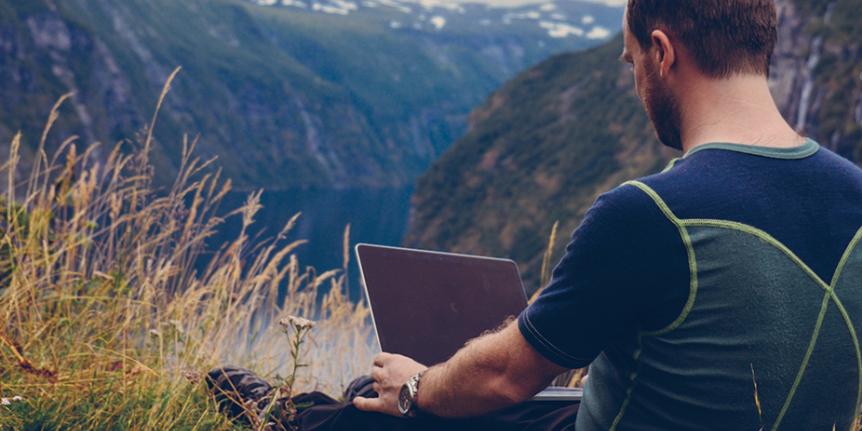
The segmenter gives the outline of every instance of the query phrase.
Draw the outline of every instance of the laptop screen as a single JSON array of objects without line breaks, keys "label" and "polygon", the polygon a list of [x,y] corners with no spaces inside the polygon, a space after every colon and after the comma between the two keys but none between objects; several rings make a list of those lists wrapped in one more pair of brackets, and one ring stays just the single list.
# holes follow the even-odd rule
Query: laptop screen
[{"label": "laptop screen", "polygon": [[518,315],[526,306],[526,298],[516,263],[506,260],[375,246],[360,244],[356,249],[380,344],[383,351],[405,355],[429,366],[445,361],[469,340],[497,327],[508,317]]}]

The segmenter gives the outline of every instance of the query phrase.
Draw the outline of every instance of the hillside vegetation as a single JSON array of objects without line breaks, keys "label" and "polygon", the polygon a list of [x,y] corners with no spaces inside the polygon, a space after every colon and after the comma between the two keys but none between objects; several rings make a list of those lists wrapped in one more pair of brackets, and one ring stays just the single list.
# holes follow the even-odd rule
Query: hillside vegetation
[{"label": "hillside vegetation", "polygon": [[[219,156],[226,175],[241,188],[406,187],[464,131],[468,112],[513,73],[557,52],[598,43],[585,38],[551,39],[544,29],[514,25],[483,33],[473,27],[447,28],[446,33],[390,29],[385,11],[344,16],[319,13],[304,13],[293,8],[259,6],[244,0],[34,0],[0,2],[0,141],[4,150],[18,129],[30,137],[40,134],[43,115],[61,94],[76,93],[56,127],[61,136],[80,135],[84,142],[113,142],[133,136],[149,116],[154,94],[174,67],[182,66],[186,72],[175,84],[176,98],[167,102],[159,141],[154,142],[153,163],[165,177],[156,179],[163,186],[179,169],[178,146],[183,133],[202,134],[198,152],[204,157]],[[586,3],[577,7],[595,16],[597,23],[618,22],[619,9]],[[33,148],[26,143],[22,148],[23,164],[33,159]],[[56,149],[60,141],[51,138],[48,149]]]},{"label": "hillside vegetation", "polygon": [[[490,97],[486,103],[472,114],[470,130],[418,182],[406,244],[418,247],[511,257],[520,263],[529,289],[537,288],[544,240],[557,220],[563,233],[571,232],[597,196],[627,180],[656,172],[675,154],[659,146],[634,92],[631,70],[617,61],[623,42],[619,37],[603,46],[584,52],[557,56],[521,74]],[[790,123],[828,147],[853,160],[862,161],[862,41],[859,24],[862,13],[854,1],[780,1],[780,40],[774,58],[770,81],[780,108]],[[557,256],[566,243],[562,239],[556,246]]]},{"label": "hillside vegetation", "polygon": [[536,287],[538,265],[545,242],[555,221],[561,221],[561,232],[570,231],[597,195],[629,179],[657,170],[672,155],[660,149],[634,94],[630,70],[616,61],[622,47],[621,37],[612,42],[582,54],[558,56],[524,73],[493,95],[485,105],[473,113],[471,131],[448,152],[419,180],[413,202],[414,212],[406,243],[416,246],[511,257],[519,262],[528,285]]}]

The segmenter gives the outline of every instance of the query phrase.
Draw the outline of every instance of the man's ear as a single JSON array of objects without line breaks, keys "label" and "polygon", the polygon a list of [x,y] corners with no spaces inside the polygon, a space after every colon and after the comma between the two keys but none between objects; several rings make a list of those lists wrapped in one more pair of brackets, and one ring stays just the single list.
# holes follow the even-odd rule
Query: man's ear
[{"label": "man's ear", "polygon": [[668,75],[671,70],[675,65],[677,59],[676,56],[676,51],[667,34],[661,30],[654,30],[651,34],[651,40],[655,50],[656,62],[659,68],[659,73],[662,78]]}]

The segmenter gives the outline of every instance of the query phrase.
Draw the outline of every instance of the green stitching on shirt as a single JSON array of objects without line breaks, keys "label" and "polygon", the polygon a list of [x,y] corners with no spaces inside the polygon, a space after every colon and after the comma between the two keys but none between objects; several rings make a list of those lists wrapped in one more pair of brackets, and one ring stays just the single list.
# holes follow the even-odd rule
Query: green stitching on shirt
[{"label": "green stitching on shirt", "polygon": [[663,199],[650,186],[638,181],[630,181],[622,185],[631,185],[640,189],[652,198],[665,215],[678,229],[687,251],[690,276],[689,296],[685,305],[679,316],[670,324],[665,328],[655,331],[644,331],[644,334],[650,336],[658,336],[669,333],[683,324],[694,306],[696,300],[698,287],[697,264],[694,249],[688,232],[681,220],[675,216],[675,215]]},{"label": "green stitching on shirt", "polygon": [[698,226],[723,228],[740,231],[755,236],[768,244],[772,245],[784,253],[814,281],[827,292],[830,290],[829,286],[789,248],[766,232],[755,227],[741,223],[724,220],[700,219],[685,219],[680,222],[685,226]]},{"label": "green stitching on shirt", "polygon": [[658,331],[652,332],[642,331],[638,333],[638,347],[634,354],[635,371],[630,377],[630,384],[625,398],[616,417],[608,431],[615,431],[624,416],[632,398],[638,376],[637,370],[642,349],[642,339],[643,335],[652,336],[660,335],[672,331],[680,326],[686,319],[693,308],[697,294],[697,272],[696,259],[690,237],[687,230],[660,196],[651,188],[642,182],[630,181],[622,185],[631,185],[640,189],[652,199],[664,214],[678,229],[687,251],[690,271],[690,280],[689,296],[685,306],[678,317],[668,326]]},{"label": "green stitching on shirt", "polygon": [[634,372],[630,376],[630,382],[627,391],[626,397],[620,407],[619,411],[608,431],[615,431],[622,419],[631,401],[638,375],[637,370],[642,350],[642,338],[641,334],[638,334],[637,344],[638,346],[633,355],[635,366]]},{"label": "green stitching on shirt", "polygon": [[848,247],[840,260],[835,273],[831,284],[833,287],[833,289],[837,288],[837,284],[850,257],[855,250],[857,246],[862,240],[862,227],[860,229],[851,241]]},{"label": "green stitching on shirt", "polygon": [[668,164],[661,172],[661,173],[665,173],[673,169],[678,161],[682,159],[680,158],[676,158],[672,160],[668,163]]},{"label": "green stitching on shirt", "polygon": [[[836,306],[844,321],[850,333],[856,354],[858,379],[857,386],[857,411],[862,400],[862,349],[852,320],[842,302],[837,296],[834,291],[840,275],[850,256],[862,239],[862,229],[858,232],[845,251],[833,278],[832,283],[828,285],[789,248],[766,232],[752,226],[736,222],[721,220],[697,219],[689,219],[681,221],[684,226],[704,226],[725,228],[744,232],[752,235],[775,247],[786,255],[826,292],[826,294]],[[795,385],[788,395],[791,399],[795,392]],[[777,428],[782,418],[778,418],[773,430]]]},{"label": "green stitching on shirt", "polygon": [[[861,227],[855,236],[848,246],[839,263],[831,283],[833,294],[837,288],[837,285],[850,257],[862,240],[862,229]],[[854,417],[858,417],[860,414],[860,407],[862,407],[862,361],[860,361],[858,370],[859,380],[859,386],[857,392],[857,399],[856,406],[857,406]],[[857,347],[857,356],[859,352],[858,345]]]},{"label": "green stitching on shirt", "polygon": [[[777,430],[788,410],[807,368],[816,345],[828,307],[831,297],[828,292],[824,298],[814,331],[800,369],[782,408],[778,416],[772,429],[773,431]],[[860,229],[851,241],[841,258],[834,274],[830,287],[833,294],[845,266],[860,239],[862,239],[862,229]],[[860,395],[862,395],[862,381],[860,379],[860,384],[857,390],[857,407],[860,403]],[[856,370],[862,379],[862,369]],[[858,406],[854,416],[858,416]]]},{"label": "green stitching on shirt", "polygon": [[[698,286],[695,253],[687,227],[692,226],[715,227],[740,231],[754,236],[775,247],[784,254],[819,286],[825,291],[824,298],[811,340],[793,384],[771,430],[777,430],[788,410],[803,378],[816,346],[830,303],[834,303],[842,317],[850,333],[856,355],[858,380],[857,387],[856,418],[862,403],[862,349],[852,319],[840,299],[835,292],[842,273],[853,252],[862,240],[862,227],[857,233],[845,251],[837,267],[831,283],[827,285],[816,273],[789,248],[766,232],[750,225],[724,220],[698,219],[679,219],[657,192],[647,185],[638,181],[632,181],[622,184],[636,186],[651,197],[664,214],[678,229],[688,253],[691,279],[689,298],[679,317],[667,327],[659,331],[649,332],[641,331],[638,336],[638,348],[634,353],[636,368],[642,347],[641,336],[659,336],[672,331],[682,325],[693,308],[696,299]],[[621,421],[631,400],[637,377],[637,371],[631,375],[631,381],[626,397],[610,429],[614,431]],[[805,153],[812,154],[820,148],[817,144],[810,141],[796,152],[796,158]],[[735,147],[730,149],[742,150],[733,145],[713,144],[711,148]],[[664,171],[671,170],[679,159],[675,159]]]},{"label": "green stitching on shirt", "polygon": [[786,148],[782,147],[768,147],[742,144],[732,143],[711,143],[698,146],[692,149],[683,156],[684,159],[702,150],[715,149],[733,151],[770,158],[785,159],[800,159],[808,157],[816,153],[820,148],[819,144],[810,139],[806,139],[805,143],[799,146]]},{"label": "green stitching on shirt", "polygon": [[801,365],[794,381],[782,407],[776,419],[772,428],[773,431],[777,430],[784,417],[789,409],[791,403],[806,371],[812,355],[815,349],[830,302],[830,296],[827,292],[824,297],[815,327]]}]

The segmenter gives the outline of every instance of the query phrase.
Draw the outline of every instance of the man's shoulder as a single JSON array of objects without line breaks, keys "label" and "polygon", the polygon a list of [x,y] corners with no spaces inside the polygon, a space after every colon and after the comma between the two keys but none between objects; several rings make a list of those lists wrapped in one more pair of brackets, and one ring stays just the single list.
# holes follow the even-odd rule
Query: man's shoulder
[{"label": "man's shoulder", "polygon": [[708,162],[704,165],[704,160],[696,160],[688,158],[678,158],[670,161],[665,169],[659,172],[627,181],[600,196],[593,209],[601,215],[608,216],[613,215],[621,222],[641,227],[656,223],[660,219],[666,222],[676,217],[678,208],[707,206],[721,194],[721,182],[717,176],[708,172],[710,168]]},{"label": "man's shoulder", "polygon": [[599,218],[606,222],[628,227],[649,225],[657,220],[665,217],[655,197],[647,191],[651,189],[648,184],[649,177],[645,177],[623,183],[599,196],[590,211],[592,218]]},{"label": "man's shoulder", "polygon": [[819,147],[816,152],[806,157],[785,159],[778,157],[764,157],[743,152],[718,150],[701,152],[674,160],[664,171],[640,178],[636,181],[646,185],[665,201],[671,209],[678,209],[683,212],[692,208],[702,209],[725,205],[735,206],[759,197],[789,195],[795,195],[801,190],[829,190],[835,193],[862,196],[862,169],[853,162],[824,147]]},{"label": "man's shoulder", "polygon": [[683,169],[676,169],[684,159],[678,158],[670,161],[665,169],[659,172],[627,181],[599,196],[595,205],[602,208],[627,213],[634,217],[642,215],[646,212],[652,212],[662,198],[657,190],[667,184],[684,182],[685,173]]},{"label": "man's shoulder", "polygon": [[837,175],[850,182],[855,186],[862,187],[862,168],[846,158],[826,148],[822,148],[819,154],[822,163],[830,168],[829,171]]}]

